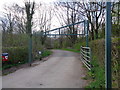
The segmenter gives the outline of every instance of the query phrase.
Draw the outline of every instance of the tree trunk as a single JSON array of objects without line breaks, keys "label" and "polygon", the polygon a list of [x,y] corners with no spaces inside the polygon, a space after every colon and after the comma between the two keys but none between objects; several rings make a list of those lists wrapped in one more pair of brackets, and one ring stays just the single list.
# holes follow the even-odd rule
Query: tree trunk
[{"label": "tree trunk", "polygon": [[91,39],[94,40],[94,33],[92,25],[91,26]]},{"label": "tree trunk", "polygon": [[95,39],[98,39],[98,29],[95,29]]}]

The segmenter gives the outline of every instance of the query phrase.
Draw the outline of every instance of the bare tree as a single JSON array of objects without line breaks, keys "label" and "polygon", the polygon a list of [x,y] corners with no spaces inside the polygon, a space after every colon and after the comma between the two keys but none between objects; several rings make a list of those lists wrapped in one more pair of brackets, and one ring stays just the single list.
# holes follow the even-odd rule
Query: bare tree
[{"label": "bare tree", "polygon": [[[56,13],[60,16],[57,17],[63,17],[60,19],[64,19],[60,21],[63,21],[61,22],[63,26],[64,22],[66,25],[75,23],[81,21],[82,19],[76,10],[80,9],[79,8],[79,7],[76,2],[60,2],[58,3],[54,3],[57,5],[55,6],[61,8],[61,12],[59,14],[59,11]],[[66,29],[68,29],[66,33],[71,34],[78,34],[78,25],[74,26],[76,25],[71,25],[73,26],[68,26],[70,27]],[[68,36],[67,34],[67,37],[72,41],[73,45],[77,39],[77,35],[72,36]]]},{"label": "bare tree", "polygon": [[34,11],[35,3],[36,2],[30,3],[32,2],[25,2],[25,8],[27,17],[26,28],[28,34],[31,34],[32,32],[32,30],[31,30],[33,23],[32,25],[32,20],[33,16],[35,9]]},{"label": "bare tree", "polygon": [[[10,11],[8,7],[5,8],[6,12],[5,14],[4,12],[4,18],[7,18],[6,19],[6,21],[1,21],[5,24],[7,25],[3,25],[7,27],[7,32],[11,34],[12,34],[14,30],[15,20],[13,16],[11,11]],[[7,22],[7,23],[4,22],[8,21]],[[5,20],[5,19],[4,19],[4,20]]]},{"label": "bare tree", "polygon": [[26,33],[26,27],[25,29],[26,20],[25,7],[22,7],[17,4],[13,4],[12,8],[11,6],[11,10],[13,13],[13,17],[15,18],[16,28],[17,26],[16,31],[16,32],[21,33]]},{"label": "bare tree", "polygon": [[[98,31],[102,23],[104,23],[105,19],[104,17],[105,15],[105,3],[103,2],[90,2],[88,3],[78,3],[79,7],[81,7],[81,10],[78,11],[80,14],[86,17],[87,17],[87,18],[89,21],[91,26],[91,30],[90,30],[92,38],[93,41],[96,37],[97,40],[98,36]],[[95,34],[95,38],[94,36]]]},{"label": "bare tree", "polygon": [[7,31],[7,20],[5,19],[1,19],[2,25],[3,34],[4,36]]},{"label": "bare tree", "polygon": [[4,9],[5,9],[4,13],[4,17],[2,18],[6,18],[2,20],[3,24],[7,24],[5,25],[3,26],[8,28],[7,29],[8,33],[14,33],[12,32],[19,33],[26,33],[26,30],[25,25],[26,21],[25,8],[20,6],[17,4],[13,4],[10,6],[5,6]]},{"label": "bare tree", "polygon": [[31,67],[32,57],[32,24],[33,26],[32,22],[33,16],[35,9],[34,11],[35,6],[35,2],[25,2],[25,7],[27,18],[26,27],[27,33],[29,36],[29,63]]},{"label": "bare tree", "polygon": [[74,2],[75,6],[79,7],[77,8],[75,8],[74,5],[70,5],[70,4],[65,5],[61,4],[64,6],[70,9],[70,10],[74,10],[74,13],[76,11],[79,19],[80,18],[81,20],[85,20],[87,18],[89,20],[91,27],[90,31],[91,33],[92,39],[95,40],[93,39],[98,38],[98,31],[102,23],[104,23],[105,19],[104,17],[105,15],[105,3],[103,2],[94,2],[84,3],[78,2]]},{"label": "bare tree", "polygon": [[[39,3],[39,5],[38,3],[36,8],[37,12],[37,16],[36,14],[37,18],[36,17],[38,24],[37,22],[38,29],[39,27],[39,32],[41,32],[42,33],[47,31],[51,29],[51,21],[54,15],[53,8],[52,7],[47,5],[43,3]],[[45,44],[46,38],[46,36],[41,36],[41,41],[42,45]]]}]

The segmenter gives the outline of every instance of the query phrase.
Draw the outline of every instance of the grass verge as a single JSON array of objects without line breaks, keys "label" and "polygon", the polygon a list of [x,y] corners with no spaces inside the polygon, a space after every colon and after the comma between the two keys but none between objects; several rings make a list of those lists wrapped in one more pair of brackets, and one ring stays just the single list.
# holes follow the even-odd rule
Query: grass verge
[{"label": "grass verge", "polygon": [[91,83],[87,86],[85,87],[88,88],[105,88],[105,76],[104,67],[101,67],[98,63],[97,59],[94,55],[92,62],[92,70],[88,72],[88,76],[89,78],[87,79],[91,79]]},{"label": "grass verge", "polygon": [[42,57],[43,58],[48,56],[52,54],[52,51],[48,50],[47,50],[43,52]]}]

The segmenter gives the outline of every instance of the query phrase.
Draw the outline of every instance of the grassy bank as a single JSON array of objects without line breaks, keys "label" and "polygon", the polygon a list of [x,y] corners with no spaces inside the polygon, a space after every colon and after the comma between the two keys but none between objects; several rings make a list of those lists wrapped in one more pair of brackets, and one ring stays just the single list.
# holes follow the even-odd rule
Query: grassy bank
[{"label": "grassy bank", "polygon": [[[92,63],[91,61],[92,66],[92,70],[89,72],[88,72],[86,77],[84,78],[91,81],[88,86],[85,87],[88,88],[105,88],[105,40],[103,39],[98,39],[96,40],[90,41],[89,44],[90,49],[91,47],[92,55]],[[118,58],[119,56],[119,51],[118,51],[120,47],[119,43],[118,39],[119,40],[118,38],[112,38],[112,53],[111,51],[112,57],[112,86],[113,88],[117,88],[120,82],[120,78],[119,75],[120,71],[119,68],[120,70],[119,66],[120,68],[119,64],[120,58]],[[81,46],[85,46],[85,42],[80,42],[82,43],[76,43],[73,47],[72,49],[65,49],[64,47],[63,51],[64,50],[75,52],[78,52],[76,53],[80,52],[80,48]]]},{"label": "grassy bank", "polygon": [[[103,39],[99,39],[97,40],[96,40],[89,42],[89,45],[92,51],[92,60],[91,65],[92,63],[92,68],[91,72],[88,72],[88,76],[86,76],[90,78],[87,78],[91,80],[91,83],[86,87],[89,88],[105,88],[105,40]],[[112,51],[111,53],[112,57],[112,63],[111,61],[112,65],[112,86],[113,88],[117,88],[120,82],[117,80],[120,80],[120,77],[118,76],[119,72],[119,63],[118,65],[120,58],[118,58],[119,56],[118,48],[119,46],[118,38],[112,38],[112,47],[111,45]]]},{"label": "grassy bank", "polygon": [[80,43],[75,43],[72,48],[62,48],[62,50],[72,51],[73,52],[80,53],[80,48],[81,46],[85,46],[86,43],[84,42],[78,42]]},{"label": "grassy bank", "polygon": [[85,87],[88,88],[105,88],[105,74],[104,67],[102,67],[99,65],[97,57],[93,56],[92,60],[91,64],[92,62],[92,66],[93,66],[91,71],[89,71],[86,77],[88,80],[92,80],[91,81],[88,86]]},{"label": "grassy bank", "polygon": [[48,56],[52,54],[52,51],[48,50],[47,50],[43,52],[42,57],[43,58]]}]

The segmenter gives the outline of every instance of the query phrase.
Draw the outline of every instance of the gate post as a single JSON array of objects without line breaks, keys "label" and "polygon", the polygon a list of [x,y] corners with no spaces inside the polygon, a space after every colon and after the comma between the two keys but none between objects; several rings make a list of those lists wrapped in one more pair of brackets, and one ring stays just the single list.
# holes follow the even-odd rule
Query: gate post
[{"label": "gate post", "polygon": [[112,86],[111,73],[111,22],[112,24],[111,19],[111,2],[106,2],[106,21],[105,34],[105,77],[106,81],[105,79],[106,83],[106,88],[107,90],[111,88]]},{"label": "gate post", "polygon": [[28,49],[29,53],[29,64],[31,67],[32,57],[32,34],[31,32],[28,36],[29,38],[29,45]]},{"label": "gate post", "polygon": [[88,37],[89,25],[88,20],[85,20],[85,30],[86,42],[86,47],[90,46],[88,44],[89,38]]}]

